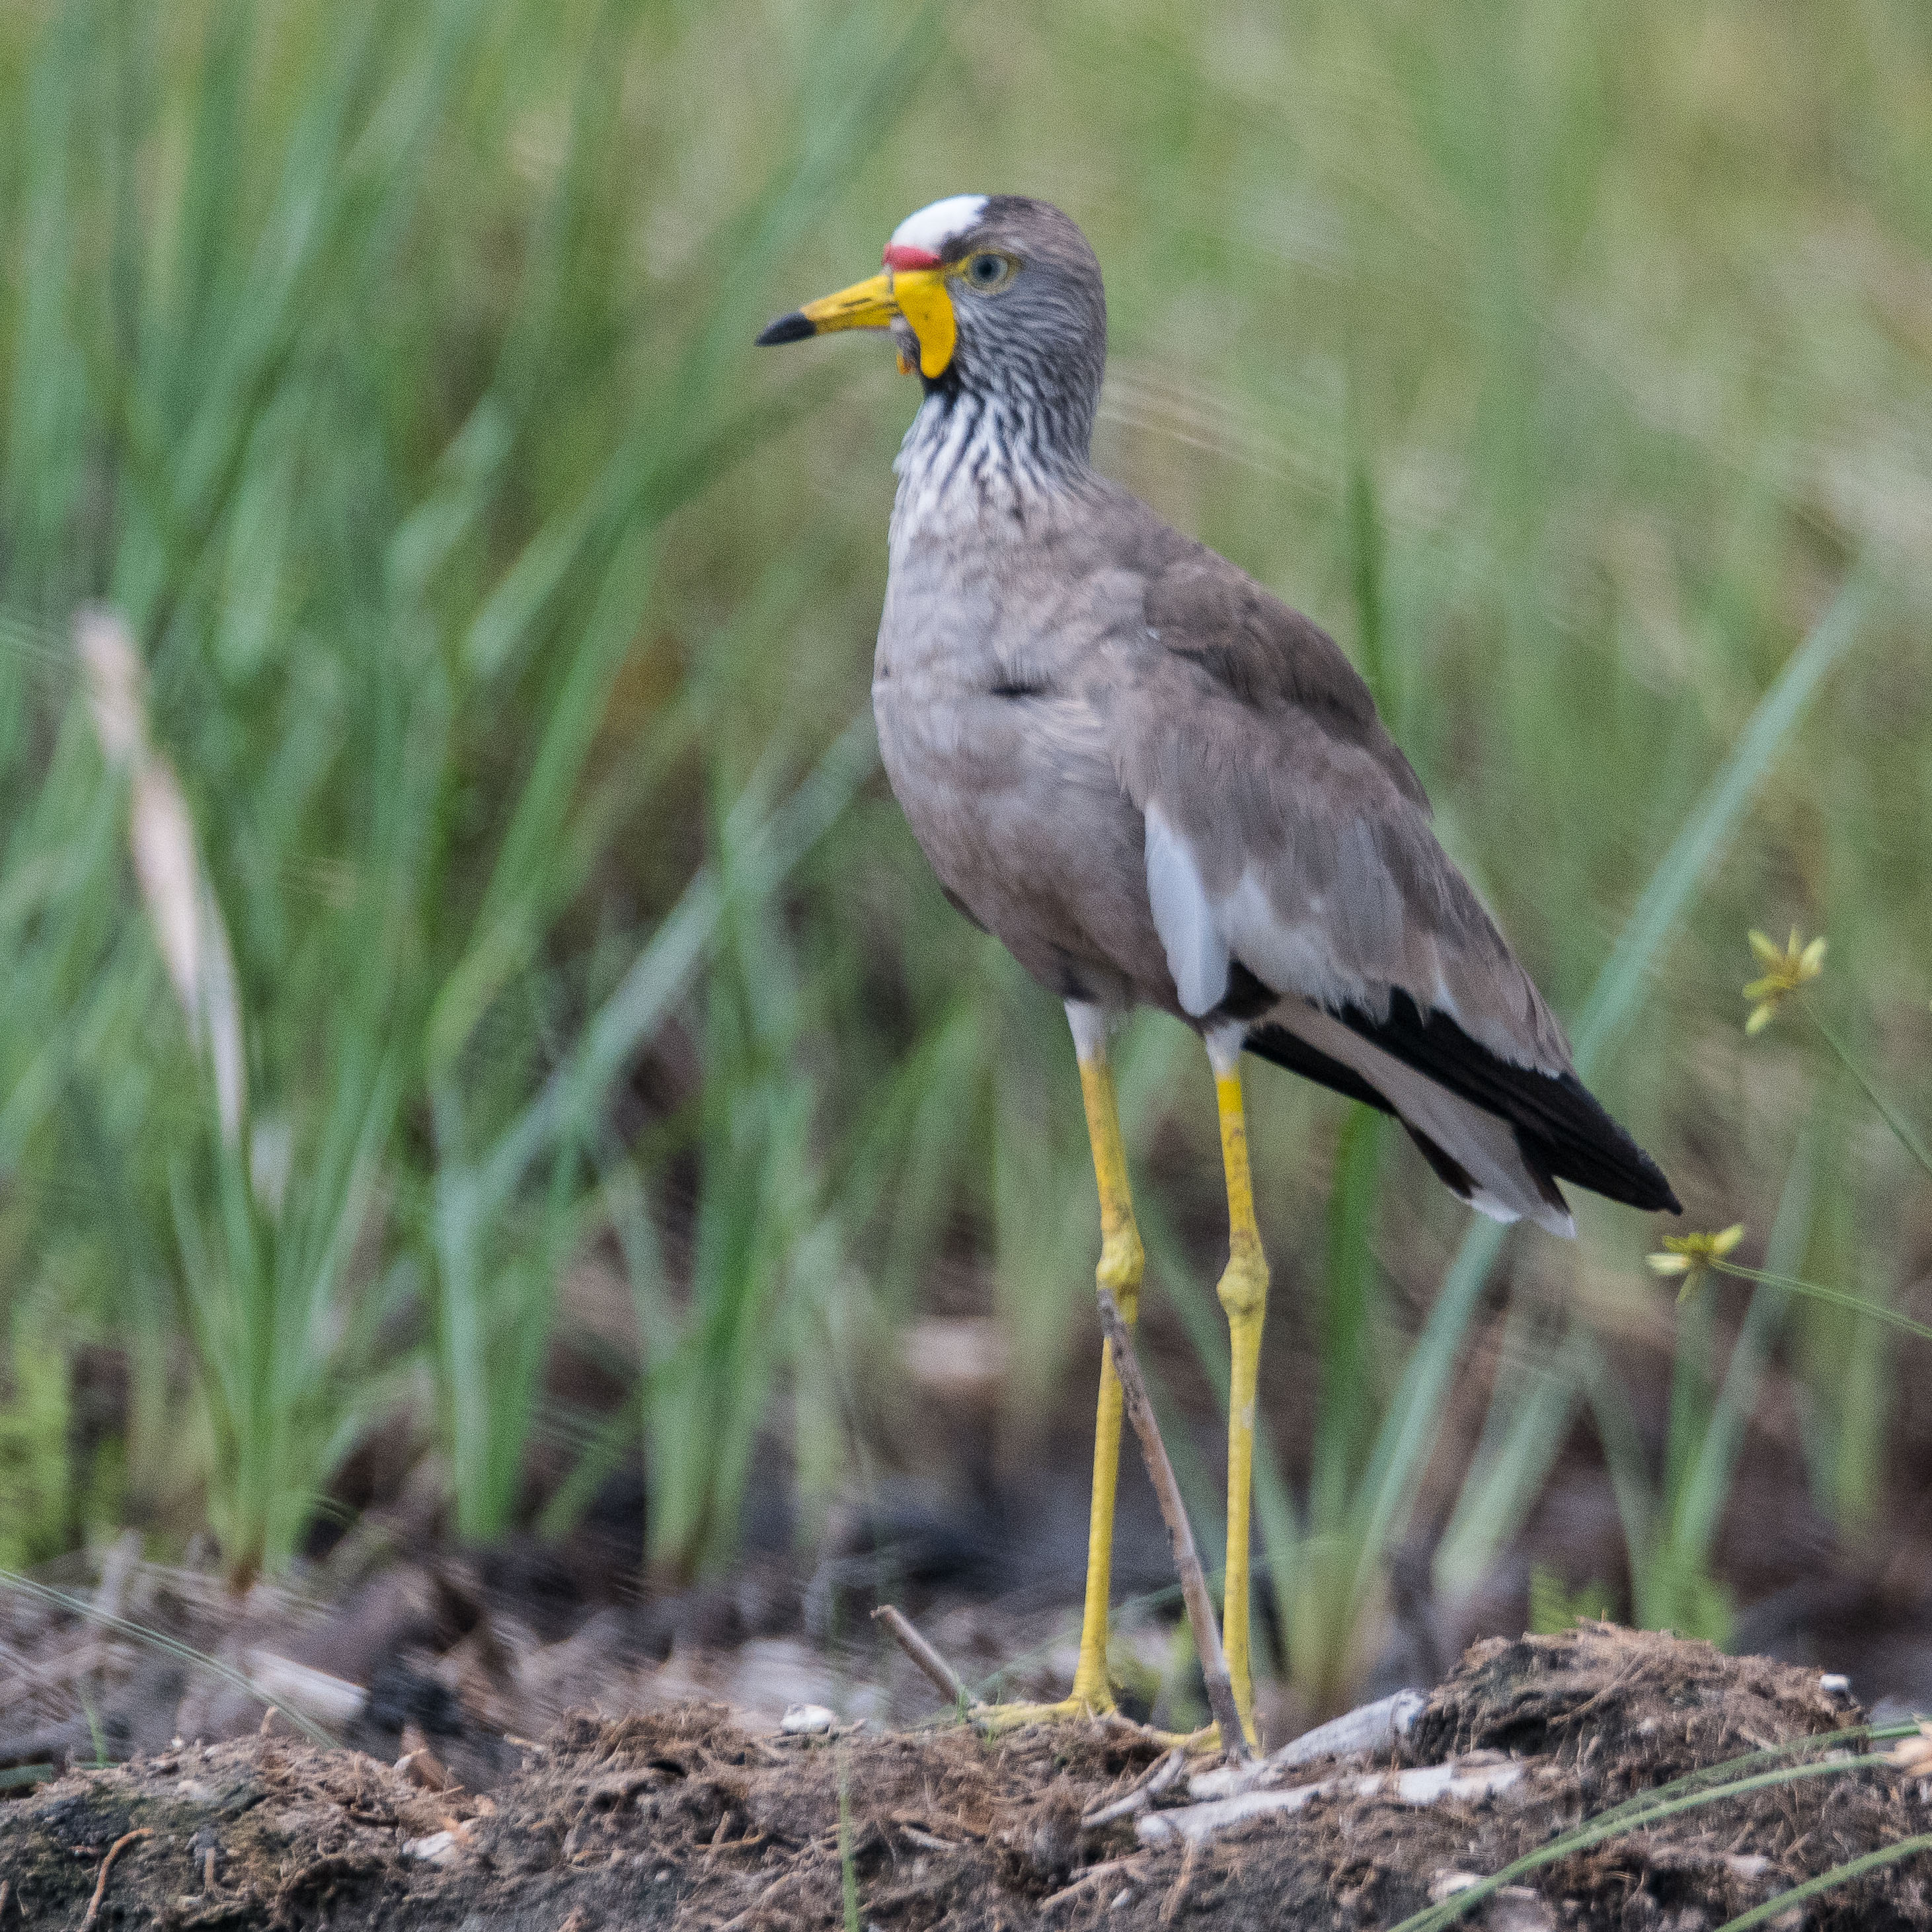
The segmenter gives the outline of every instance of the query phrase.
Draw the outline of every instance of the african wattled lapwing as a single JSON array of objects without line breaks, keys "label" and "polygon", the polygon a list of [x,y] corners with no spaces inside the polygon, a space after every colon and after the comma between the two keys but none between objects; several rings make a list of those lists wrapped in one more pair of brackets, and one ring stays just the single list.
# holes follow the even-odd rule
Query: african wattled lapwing
[{"label": "african wattled lapwing", "polygon": [[[880,274],[772,322],[764,344],[851,328],[888,329],[925,394],[901,451],[872,695],[889,779],[949,898],[1064,1001],[1077,1052],[1103,1228],[1097,1278],[1133,1319],[1143,1268],[1106,1049],[1112,1023],[1138,1004],[1174,1014],[1202,1036],[1217,1083],[1231,1250],[1218,1292],[1232,1328],[1225,1648],[1244,1723],[1252,1730],[1249,1646],[1250,1492],[1257,1366],[1269,1276],[1255,1219],[1239,1070],[1244,1048],[1399,1118],[1438,1177],[1474,1208],[1572,1235],[1564,1180],[1646,1210],[1679,1207],[1666,1178],[1578,1080],[1563,1030],[1464,877],[1435,839],[1424,788],[1382,723],[1364,681],[1321,628],[1092,469],[1088,451],[1106,356],[1103,283],[1095,254],[1071,219],[1037,200],[971,195],[946,199],[910,217],[891,238]],[[1070,1698],[1030,1716],[1110,1708],[1106,1646],[1120,1390],[1103,1348],[1082,1640]]]}]

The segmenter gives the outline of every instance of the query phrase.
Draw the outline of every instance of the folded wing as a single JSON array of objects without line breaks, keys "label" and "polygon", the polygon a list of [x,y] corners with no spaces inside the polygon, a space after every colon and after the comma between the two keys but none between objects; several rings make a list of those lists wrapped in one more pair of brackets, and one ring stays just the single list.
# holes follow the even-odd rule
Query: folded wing
[{"label": "folded wing", "polygon": [[1144,817],[1149,900],[1181,1008],[1199,1021],[1244,1024],[1252,1050],[1400,1116],[1443,1180],[1470,1204],[1503,1220],[1527,1216],[1561,1234],[1574,1232],[1558,1181],[1566,1179],[1640,1208],[1678,1207],[1664,1176],[1576,1078],[1563,1031],[1476,895],[1434,838],[1423,788],[1378,718],[1368,690],[1330,638],[1211,552],[1191,544],[1151,575],[1145,604],[1149,650],[1122,748],[1123,778]]}]

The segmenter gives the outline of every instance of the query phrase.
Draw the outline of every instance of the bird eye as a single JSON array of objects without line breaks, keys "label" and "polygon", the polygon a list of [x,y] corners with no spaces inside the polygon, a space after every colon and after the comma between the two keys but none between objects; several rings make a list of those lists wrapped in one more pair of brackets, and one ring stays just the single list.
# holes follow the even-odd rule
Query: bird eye
[{"label": "bird eye", "polygon": [[990,290],[999,287],[1009,280],[1017,266],[1009,257],[992,252],[981,252],[970,257],[965,265],[965,275],[973,286],[981,290]]}]

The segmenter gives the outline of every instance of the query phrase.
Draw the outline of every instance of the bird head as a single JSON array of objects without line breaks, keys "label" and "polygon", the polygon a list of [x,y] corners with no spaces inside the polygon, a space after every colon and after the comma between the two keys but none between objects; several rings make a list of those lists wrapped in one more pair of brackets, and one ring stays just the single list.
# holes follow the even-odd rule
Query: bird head
[{"label": "bird head", "polygon": [[1089,428],[1104,364],[1106,322],[1100,265],[1084,237],[1070,218],[1046,202],[1020,196],[960,195],[937,202],[902,221],[884,250],[882,272],[774,320],[757,338],[760,345],[778,344],[845,328],[886,329],[893,333],[902,373],[918,370],[928,392],[1018,392],[1021,400],[1076,404],[1082,432]]}]

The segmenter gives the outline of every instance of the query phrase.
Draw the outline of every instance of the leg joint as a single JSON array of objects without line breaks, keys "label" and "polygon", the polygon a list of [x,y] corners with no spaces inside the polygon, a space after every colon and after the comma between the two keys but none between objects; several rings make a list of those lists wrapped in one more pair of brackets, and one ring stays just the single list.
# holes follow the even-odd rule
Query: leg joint
[{"label": "leg joint", "polygon": [[1258,1240],[1237,1240],[1232,1246],[1229,1261],[1216,1288],[1217,1297],[1231,1321],[1258,1318],[1265,1310],[1270,1273]]},{"label": "leg joint", "polygon": [[[1130,1218],[1123,1225],[1106,1232],[1095,1275],[1098,1285],[1114,1292],[1117,1298],[1135,1294],[1143,1280],[1145,1253],[1136,1227]],[[1130,1313],[1124,1304],[1123,1314]]]}]

